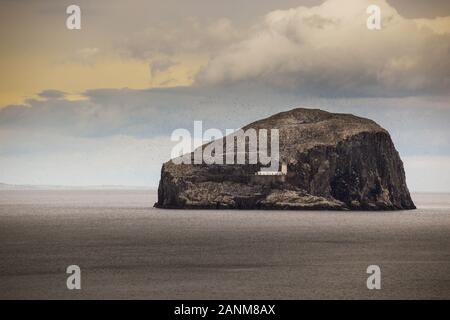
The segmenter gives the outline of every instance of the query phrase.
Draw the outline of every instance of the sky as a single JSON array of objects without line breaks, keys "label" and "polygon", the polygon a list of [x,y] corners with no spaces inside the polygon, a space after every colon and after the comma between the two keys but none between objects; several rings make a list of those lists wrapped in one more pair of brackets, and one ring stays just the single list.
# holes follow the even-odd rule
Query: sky
[{"label": "sky", "polygon": [[[161,164],[169,159],[173,143],[169,135],[179,127],[192,131],[194,120],[202,120],[205,128],[238,128],[252,121],[300,106],[355,114],[373,119],[389,131],[405,165],[408,185],[411,191],[450,192],[450,2],[410,0],[234,0],[222,1],[200,0],[131,0],[127,1],[109,0],[70,1],[42,0],[1,0],[0,25],[0,182],[14,184],[67,185],[121,185],[154,186],[158,184]],[[81,30],[66,29],[66,7],[76,3],[81,9]],[[366,9],[373,3],[381,8],[381,30],[368,30]]]}]

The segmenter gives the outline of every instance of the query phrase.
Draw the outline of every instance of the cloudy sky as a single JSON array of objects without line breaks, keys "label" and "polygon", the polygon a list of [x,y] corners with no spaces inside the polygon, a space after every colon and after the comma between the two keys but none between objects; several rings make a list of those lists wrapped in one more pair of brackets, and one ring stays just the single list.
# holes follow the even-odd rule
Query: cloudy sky
[{"label": "cloudy sky", "polygon": [[[201,0],[127,0],[52,1],[48,0],[2,0],[0,15],[0,182],[16,184],[91,185],[158,185],[161,162],[170,159],[170,134],[178,127],[193,130],[193,120],[203,120],[205,128],[237,128],[251,121],[298,106],[313,107],[338,112],[348,112],[372,118],[389,130],[405,164],[408,183],[412,191],[450,191],[450,1],[392,0],[233,0],[223,1]],[[373,3],[381,7],[382,30],[371,31],[366,28],[366,8]],[[81,7],[81,30],[67,30],[66,25],[66,7],[74,3]]]}]

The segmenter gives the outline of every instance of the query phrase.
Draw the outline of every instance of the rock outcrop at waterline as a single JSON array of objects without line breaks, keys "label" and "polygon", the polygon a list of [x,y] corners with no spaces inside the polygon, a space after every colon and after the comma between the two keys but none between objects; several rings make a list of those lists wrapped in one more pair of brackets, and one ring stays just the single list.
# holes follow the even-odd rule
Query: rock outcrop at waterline
[{"label": "rock outcrop at waterline", "polygon": [[314,109],[299,108],[287,112],[283,112],[247,125],[244,129],[278,129],[280,159],[287,167],[287,174],[280,179],[268,176],[254,176],[260,169],[262,165],[175,164],[172,160],[163,164],[158,192],[158,201],[155,206],[161,208],[210,209],[263,209],[348,210],[398,210],[415,208],[407,187],[403,164],[387,131],[371,120],[348,114],[336,114]]}]

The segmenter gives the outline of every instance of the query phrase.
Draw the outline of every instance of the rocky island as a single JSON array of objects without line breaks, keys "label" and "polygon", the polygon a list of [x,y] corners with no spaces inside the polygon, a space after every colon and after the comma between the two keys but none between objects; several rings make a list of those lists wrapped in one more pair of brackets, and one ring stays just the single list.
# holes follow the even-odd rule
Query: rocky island
[{"label": "rocky island", "polygon": [[298,108],[286,112],[282,112],[247,125],[242,130],[278,129],[279,137],[280,175],[259,175],[262,164],[175,164],[173,159],[163,164],[158,192],[158,202],[154,205],[159,208],[202,209],[267,209],[282,210],[286,209],[301,210],[395,210],[416,209],[408,190],[402,161],[387,131],[371,120],[348,114],[331,113],[315,109]]}]

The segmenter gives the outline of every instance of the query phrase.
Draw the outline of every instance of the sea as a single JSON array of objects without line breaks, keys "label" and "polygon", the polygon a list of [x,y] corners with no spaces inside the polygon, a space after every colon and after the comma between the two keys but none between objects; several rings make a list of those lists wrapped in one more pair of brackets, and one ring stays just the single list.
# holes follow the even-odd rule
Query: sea
[{"label": "sea", "polygon": [[[293,211],[173,210],[152,208],[157,196],[153,190],[1,190],[0,195],[0,299],[450,299],[450,194],[416,193],[412,195],[418,209],[410,211],[363,212],[353,211]],[[79,266],[80,289],[70,290],[68,266]],[[379,288],[373,288],[373,265],[378,269]]]}]

